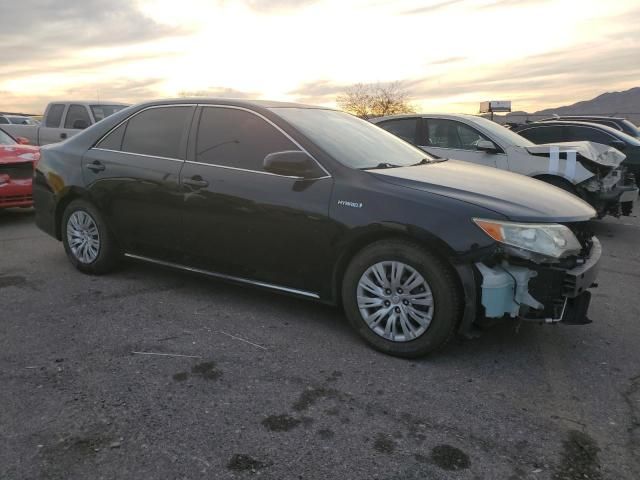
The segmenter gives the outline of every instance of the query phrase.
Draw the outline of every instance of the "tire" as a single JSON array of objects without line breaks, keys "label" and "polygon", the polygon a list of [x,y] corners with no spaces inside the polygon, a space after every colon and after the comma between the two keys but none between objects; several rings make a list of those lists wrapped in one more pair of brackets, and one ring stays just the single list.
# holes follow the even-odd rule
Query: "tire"
[{"label": "tire", "polygon": [[122,255],[100,212],[88,201],[81,199],[72,201],[65,209],[62,217],[61,234],[65,251],[70,261],[76,269],[86,274],[98,275],[107,273],[113,270],[119,265]]},{"label": "tire", "polygon": [[[354,257],[346,270],[342,285],[342,296],[345,312],[352,326],[373,348],[390,355],[409,358],[420,357],[442,348],[453,338],[461,319],[463,308],[463,297],[453,269],[442,259],[413,242],[406,240],[382,240],[368,246]],[[395,289],[391,294],[378,288],[375,294],[371,288],[371,281],[376,286],[383,285],[381,267],[389,287]],[[399,264],[404,265],[403,281],[392,282],[392,270],[400,271]],[[407,292],[396,289],[398,285],[407,287]],[[395,322],[391,320],[390,308],[394,310]],[[428,289],[431,294],[432,304],[427,306],[429,294]],[[382,305],[376,305],[371,308],[366,307],[383,300]],[[425,283],[417,286],[421,279],[413,275],[418,274]],[[416,321],[416,311],[422,322]],[[370,327],[365,315],[374,327]],[[407,329],[403,328],[403,319]],[[376,268],[379,274],[376,278]]]}]

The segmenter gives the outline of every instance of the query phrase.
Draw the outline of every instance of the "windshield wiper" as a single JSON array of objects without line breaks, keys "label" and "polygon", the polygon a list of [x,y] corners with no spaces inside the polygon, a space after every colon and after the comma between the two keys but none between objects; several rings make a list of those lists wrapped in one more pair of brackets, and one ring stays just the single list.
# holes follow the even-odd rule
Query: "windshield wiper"
[{"label": "windshield wiper", "polygon": [[383,162],[373,167],[363,167],[362,170],[378,169],[397,168],[401,167],[401,165],[397,165],[386,162]]}]

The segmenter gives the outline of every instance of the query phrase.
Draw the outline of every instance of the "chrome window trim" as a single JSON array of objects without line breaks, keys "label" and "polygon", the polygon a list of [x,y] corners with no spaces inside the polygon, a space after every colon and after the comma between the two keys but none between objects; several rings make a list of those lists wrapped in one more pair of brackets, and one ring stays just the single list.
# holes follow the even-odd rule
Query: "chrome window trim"
[{"label": "chrome window trim", "polygon": [[143,157],[156,159],[160,159],[173,161],[183,163],[186,161],[184,160],[168,157],[156,156],[152,155],[144,154],[129,152],[115,150],[96,147],[92,147],[91,150],[103,151],[123,154]]},{"label": "chrome window trim", "polygon": [[199,162],[187,160],[185,163],[200,165],[210,167],[227,169],[231,170],[247,172],[257,174],[286,178],[298,180],[318,180],[322,179],[331,178],[331,176],[327,175],[320,177],[307,178],[299,176],[290,176],[277,174],[269,172],[247,169],[222,165]]},{"label": "chrome window trim", "polygon": [[310,292],[272,284],[265,282],[252,280],[218,273],[196,268],[143,256],[128,253],[124,253],[126,257],[159,265],[178,269],[201,274],[213,277],[236,282],[272,289],[316,299],[321,298],[317,293]]},{"label": "chrome window trim", "polygon": [[[223,108],[241,110],[252,114],[262,119],[272,126],[282,134],[303,152],[309,155],[320,168],[325,172],[326,176],[331,177],[331,175],[321,163],[285,131],[263,115],[250,109],[243,107],[228,105],[206,104],[198,104],[199,107],[206,108]],[[255,170],[246,170],[256,172]],[[221,165],[215,165],[217,166],[224,167]],[[325,178],[324,176],[319,178]]]},{"label": "chrome window trim", "polygon": [[[453,148],[434,146],[429,146],[417,145],[418,148],[424,149],[435,148],[443,150],[458,151],[474,153],[487,153],[480,150],[470,150],[458,148]],[[491,153],[491,155],[508,155],[504,151],[502,152]],[[495,144],[499,146],[496,142],[492,142]]]},{"label": "chrome window trim", "polygon": [[[263,115],[250,109],[243,107],[228,105],[211,104],[181,103],[182,104],[159,105],[155,105],[147,107],[131,115],[117,124],[99,138],[89,150],[96,150],[138,156],[149,158],[155,158],[208,166],[250,172],[259,174],[276,176],[295,179],[306,180],[316,180],[328,178],[333,178],[322,164],[293,138],[281,128]],[[325,172],[325,176],[310,178],[280,175],[269,172],[260,171],[207,163],[145,154],[108,149],[96,147],[101,141],[126,122],[145,111],[158,108],[165,108],[167,107],[200,107],[227,108],[245,111],[257,116],[271,125],[307,155]]]}]

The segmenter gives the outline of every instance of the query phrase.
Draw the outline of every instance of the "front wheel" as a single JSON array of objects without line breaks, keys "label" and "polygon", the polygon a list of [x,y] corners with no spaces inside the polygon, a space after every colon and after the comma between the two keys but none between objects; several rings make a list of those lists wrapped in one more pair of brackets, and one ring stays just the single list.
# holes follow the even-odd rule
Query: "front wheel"
[{"label": "front wheel", "polygon": [[356,255],[345,272],[342,288],[343,303],[347,317],[354,328],[373,347],[387,354],[404,357],[418,357],[442,348],[454,335],[460,320],[463,304],[462,296],[452,268],[441,259],[414,242],[402,240],[387,240],[374,243]]},{"label": "front wheel", "polygon": [[121,258],[121,253],[98,210],[90,203],[80,198],[71,202],[64,211],[62,223],[62,239],[65,250],[70,261],[81,272],[94,275],[106,273],[114,269],[118,264]]}]

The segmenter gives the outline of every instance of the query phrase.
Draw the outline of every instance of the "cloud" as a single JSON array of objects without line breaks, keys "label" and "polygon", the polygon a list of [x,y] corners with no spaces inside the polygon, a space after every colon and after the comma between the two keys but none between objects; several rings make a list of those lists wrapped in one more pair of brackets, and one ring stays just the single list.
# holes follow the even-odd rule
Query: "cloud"
[{"label": "cloud", "polygon": [[207,97],[224,98],[247,99],[254,99],[258,98],[262,95],[257,92],[242,91],[227,87],[210,87],[206,89],[194,91],[183,91],[179,92],[179,97]]},{"label": "cloud", "polygon": [[428,65],[446,65],[454,63],[463,62],[461,61],[467,60],[467,57],[455,56],[457,57],[450,57],[428,62]]},{"label": "cloud", "polygon": [[144,15],[128,0],[84,0],[80,2],[72,2],[57,0],[21,0],[16,2],[11,2],[10,13],[3,15],[2,30],[3,45],[0,49],[0,64],[20,63],[45,58],[50,60],[69,56],[69,52],[73,52],[85,48],[135,44],[186,33],[180,28],[159,24]]},{"label": "cloud", "polygon": [[298,10],[319,2],[321,0],[244,0],[244,2],[248,7],[257,12],[264,13],[271,13],[295,10]]},{"label": "cloud", "polygon": [[335,100],[336,96],[344,92],[350,85],[341,83],[337,83],[327,80],[317,80],[319,81],[308,82],[304,83],[294,90],[287,93],[289,95],[295,96],[297,102],[312,104],[324,104],[331,103]]},{"label": "cloud", "polygon": [[613,82],[624,83],[640,77],[640,65],[637,61],[637,50],[632,44],[625,47],[609,48],[596,50],[582,46],[571,49],[542,54],[525,58],[516,63],[506,64],[493,69],[488,73],[456,79],[454,75],[449,75],[446,82],[440,82],[440,78],[428,77],[407,82],[407,86],[416,98],[439,98],[472,93],[490,93],[495,95],[516,94],[520,98],[534,98],[537,94],[539,102],[549,93],[558,93],[559,88],[567,99],[567,88],[571,88],[572,92],[583,90],[603,89],[611,86]]},{"label": "cloud", "polygon": [[461,4],[466,2],[468,0],[447,0],[438,2],[429,5],[401,12],[401,15],[414,15],[428,13],[446,8],[457,4]]},{"label": "cloud", "polygon": [[535,5],[543,3],[547,3],[551,0],[496,0],[491,3],[481,6],[480,8],[498,8],[521,7],[531,5]]}]

